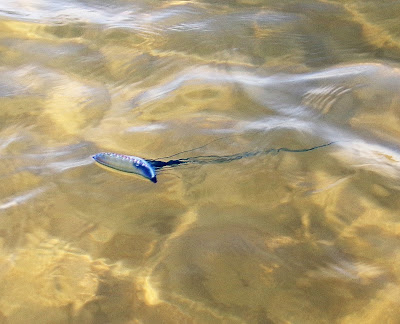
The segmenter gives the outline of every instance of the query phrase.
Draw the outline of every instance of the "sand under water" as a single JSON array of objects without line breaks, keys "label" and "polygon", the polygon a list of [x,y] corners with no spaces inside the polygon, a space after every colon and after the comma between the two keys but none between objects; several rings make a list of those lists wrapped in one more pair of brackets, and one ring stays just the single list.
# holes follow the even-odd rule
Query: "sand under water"
[{"label": "sand under water", "polygon": [[[398,323],[400,292],[400,131],[400,3],[395,1],[261,1],[257,0],[195,1],[120,0],[114,1],[80,0],[69,1],[23,0],[0,2],[0,323],[361,323]],[[156,184],[136,175],[116,174],[97,167],[90,156],[99,152],[115,152],[154,160],[181,152],[180,159],[202,156],[228,156],[283,147],[298,150],[330,143],[334,144],[307,152],[273,152],[222,163],[187,164],[161,171]]]}]

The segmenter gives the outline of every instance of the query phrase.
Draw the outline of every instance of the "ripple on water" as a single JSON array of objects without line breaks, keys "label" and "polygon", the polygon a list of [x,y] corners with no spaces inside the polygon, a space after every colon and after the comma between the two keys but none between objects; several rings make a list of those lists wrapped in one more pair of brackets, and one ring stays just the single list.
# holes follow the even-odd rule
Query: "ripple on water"
[{"label": "ripple on water", "polygon": [[[310,323],[378,323],[398,320],[399,238],[398,214],[400,77],[397,61],[400,56],[398,3],[391,1],[263,1],[255,0],[176,2],[147,0],[85,1],[20,0],[0,2],[0,241],[0,320],[9,323],[43,322],[64,323],[224,323]],[[166,157],[184,151],[178,158],[213,156],[206,161],[222,161],[219,157],[251,151],[260,153],[228,163],[195,164],[162,170],[157,185],[134,176],[127,177],[94,167],[90,156],[103,150],[148,158]],[[332,142],[329,146],[305,152],[267,151],[273,148],[304,149]]]},{"label": "ripple on water", "polygon": [[[372,296],[380,289],[382,281],[388,270],[374,265],[358,263],[347,260],[343,253],[321,243],[317,244],[288,236],[276,235],[251,227],[226,224],[220,226],[191,228],[179,236],[170,241],[161,259],[154,267],[149,279],[149,289],[155,290],[160,299],[188,310],[200,319],[205,313],[216,319],[226,316],[247,321],[257,317],[269,321],[289,319],[294,316],[305,320],[309,315],[320,322],[326,322],[339,315],[326,310],[324,303],[330,302],[340,304],[352,298],[342,292],[357,293],[363,291]],[[339,316],[344,315],[350,310],[343,308]],[[326,256],[333,252],[330,265]],[[330,287],[332,283],[337,286],[333,293]],[[325,283],[321,286],[316,285],[317,281]],[[363,303],[369,301],[367,295]],[[307,316],[303,309],[307,309]]]}]

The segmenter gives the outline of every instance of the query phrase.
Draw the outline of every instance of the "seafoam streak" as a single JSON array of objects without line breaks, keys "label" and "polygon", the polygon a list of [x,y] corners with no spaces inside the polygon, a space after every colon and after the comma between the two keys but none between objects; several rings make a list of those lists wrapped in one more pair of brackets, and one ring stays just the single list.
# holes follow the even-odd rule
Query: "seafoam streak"
[{"label": "seafoam streak", "polygon": [[38,188],[27,192],[24,194],[12,197],[4,200],[5,201],[0,202],[0,210],[4,210],[9,208],[14,207],[31,199],[32,198],[45,191],[47,189],[42,188]]}]

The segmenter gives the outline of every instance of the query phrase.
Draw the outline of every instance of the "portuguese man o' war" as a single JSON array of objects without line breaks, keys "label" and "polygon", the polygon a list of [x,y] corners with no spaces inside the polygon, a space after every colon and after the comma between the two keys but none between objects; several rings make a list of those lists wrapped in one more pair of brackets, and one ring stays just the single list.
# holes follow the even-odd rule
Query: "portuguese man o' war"
[{"label": "portuguese man o' war", "polygon": [[155,168],[146,160],[135,156],[131,156],[114,153],[110,153],[102,152],[103,153],[98,153],[92,157],[96,162],[106,167],[120,171],[128,173],[132,173],[140,175],[148,179],[154,183],[158,182],[157,181]]},{"label": "portuguese man o' war", "polygon": [[[282,148],[240,153],[236,154],[221,156],[215,155],[188,157],[190,158],[172,159],[166,161],[151,159],[144,159],[139,157],[113,153],[98,153],[92,157],[96,162],[103,166],[119,171],[141,175],[154,183],[157,183],[157,174],[161,169],[174,167],[186,164],[201,164],[224,163],[270,153],[276,154],[280,152],[302,153],[329,146],[336,142],[330,142],[325,144],[303,149],[291,149],[283,147]],[[181,152],[163,158],[170,158],[180,154],[198,149],[197,148]]]}]

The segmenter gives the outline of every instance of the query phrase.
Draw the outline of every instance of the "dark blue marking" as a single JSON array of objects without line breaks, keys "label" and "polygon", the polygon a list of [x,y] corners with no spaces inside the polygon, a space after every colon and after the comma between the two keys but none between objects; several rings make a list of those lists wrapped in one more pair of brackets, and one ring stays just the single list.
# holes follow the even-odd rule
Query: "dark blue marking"
[{"label": "dark blue marking", "polygon": [[[156,173],[155,170],[154,170],[149,169],[149,167],[138,162],[133,162],[133,166],[141,170],[145,177],[152,181],[153,183],[157,183]],[[150,167],[154,168],[154,167],[150,162]],[[152,170],[154,172],[154,176],[152,173]],[[147,159],[146,161],[148,162]]]}]

